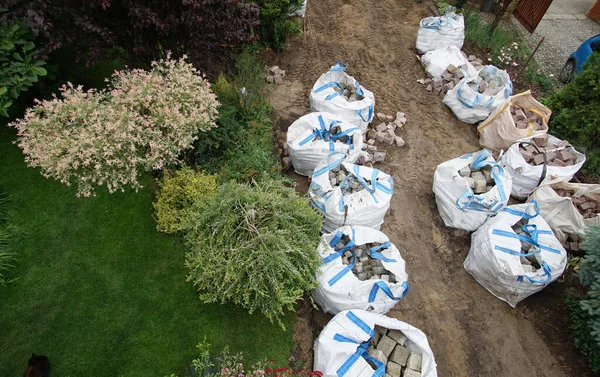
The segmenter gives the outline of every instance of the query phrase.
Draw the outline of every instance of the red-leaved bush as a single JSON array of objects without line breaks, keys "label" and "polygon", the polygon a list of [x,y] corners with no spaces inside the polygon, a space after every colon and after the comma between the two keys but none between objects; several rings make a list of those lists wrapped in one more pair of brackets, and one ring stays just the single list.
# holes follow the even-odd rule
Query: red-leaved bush
[{"label": "red-leaved bush", "polygon": [[27,110],[24,118],[10,124],[18,130],[18,145],[22,149],[28,166],[40,168],[43,176],[56,179],[68,185],[76,183],[78,195],[88,196],[93,195],[96,186],[106,185],[110,193],[130,185],[136,190],[142,186],[138,181],[139,175],[143,172],[178,163],[178,157],[182,151],[191,147],[199,132],[208,130],[215,126],[218,102],[207,81],[189,64],[182,60],[167,59],[152,63],[151,71],[137,69],[116,72],[109,81],[109,89],[101,91],[87,90],[69,84],[61,88],[62,99],[55,96],[52,100],[37,101],[35,106]]},{"label": "red-leaved bush", "polygon": [[197,66],[205,68],[211,57],[217,57],[229,51],[231,47],[242,45],[256,39],[252,28],[258,24],[259,8],[248,0],[55,0],[4,0],[3,6],[9,10],[5,17],[15,19],[26,18],[28,25],[40,39],[42,52],[49,53],[65,46],[72,46],[76,48],[80,59],[88,63],[94,63],[116,47],[124,49],[132,57],[147,62],[163,57],[166,50],[177,56],[188,54]]}]

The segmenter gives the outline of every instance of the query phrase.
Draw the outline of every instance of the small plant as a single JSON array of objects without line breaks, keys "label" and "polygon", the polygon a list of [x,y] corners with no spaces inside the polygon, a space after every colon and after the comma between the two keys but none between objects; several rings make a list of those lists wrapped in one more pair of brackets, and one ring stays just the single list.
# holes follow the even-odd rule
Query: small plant
[{"label": "small plant", "polygon": [[216,176],[196,172],[192,169],[188,167],[183,167],[182,169],[175,172],[174,176],[170,177],[165,176],[159,183],[159,190],[154,207],[156,212],[157,230],[168,233],[175,233],[179,232],[187,211],[191,208],[194,203],[202,201],[207,195],[217,192],[217,183]]},{"label": "small plant", "polygon": [[553,111],[549,126],[553,134],[578,146],[586,148],[586,162],[582,170],[588,173],[600,178],[600,130],[598,126],[600,120],[600,73],[600,53],[591,54],[581,73],[577,75],[561,90],[552,95],[543,102]]},{"label": "small plant", "polygon": [[592,316],[586,311],[581,308],[579,300],[573,297],[567,297],[565,301],[565,305],[571,319],[571,328],[573,331],[575,336],[574,341],[575,346],[583,355],[586,359],[590,368],[594,372],[600,372],[600,346],[595,338],[593,334],[593,328],[591,325],[594,321]]},{"label": "small plant", "polygon": [[[293,375],[301,377],[306,376],[322,377],[322,373],[318,371],[308,372],[293,372],[287,368],[275,368],[271,365],[276,361],[265,359],[256,363],[250,368],[244,367],[244,357],[242,353],[232,354],[226,346],[221,353],[214,355],[210,353],[210,345],[205,340],[196,346],[199,354],[197,358],[193,359],[189,368],[186,368],[187,377],[288,377]],[[174,373],[168,377],[177,377]]]},{"label": "small plant", "polygon": [[0,115],[8,117],[8,110],[21,93],[27,91],[34,83],[38,81],[39,77],[46,76],[45,62],[36,58],[35,44],[32,42],[33,36],[22,22],[11,24],[4,22],[0,22]]},{"label": "small plant", "polygon": [[320,238],[321,217],[310,208],[306,200],[297,196],[293,188],[283,187],[280,181],[266,181],[258,184],[239,184],[231,182],[222,186],[218,193],[195,205],[187,217],[183,228],[186,233],[186,239],[191,251],[186,254],[186,265],[189,269],[188,281],[192,282],[197,289],[201,300],[206,303],[232,303],[248,309],[250,313],[258,311],[283,327],[281,320],[285,310],[293,310],[296,302],[303,294],[316,286],[315,274],[320,261],[316,248]]},{"label": "small plant", "polygon": [[36,106],[27,110],[24,118],[9,125],[18,129],[18,145],[22,149],[28,166],[40,168],[43,176],[56,179],[67,185],[77,183],[77,195],[89,196],[95,194],[95,187],[105,185],[111,193],[130,185],[136,190],[142,187],[137,179],[142,172],[165,167],[180,162],[178,156],[182,151],[191,147],[199,131],[206,131],[215,126],[218,102],[207,81],[189,64],[182,59],[175,60],[169,59],[154,62],[150,71],[136,69],[117,72],[111,76],[109,89],[100,91],[90,90],[86,91],[69,83],[61,88],[62,99],[36,101]]}]

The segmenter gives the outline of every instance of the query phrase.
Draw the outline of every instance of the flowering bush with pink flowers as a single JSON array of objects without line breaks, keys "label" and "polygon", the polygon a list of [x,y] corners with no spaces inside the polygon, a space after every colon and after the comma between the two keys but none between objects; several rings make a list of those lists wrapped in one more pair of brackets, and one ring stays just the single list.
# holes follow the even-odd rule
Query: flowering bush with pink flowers
[{"label": "flowering bush with pink flowers", "polygon": [[27,110],[25,117],[9,125],[18,129],[18,145],[22,149],[29,167],[40,167],[42,176],[56,179],[67,185],[77,184],[77,195],[89,196],[94,194],[95,187],[105,185],[112,194],[128,185],[137,191],[141,186],[138,179],[142,172],[178,163],[178,157],[182,151],[191,147],[199,132],[208,130],[215,126],[218,102],[208,83],[185,58],[174,60],[168,58],[154,63],[149,71],[137,69],[116,72],[109,80],[109,88],[101,91],[87,90],[69,84],[60,88],[62,99],[55,96],[52,100],[37,101],[35,106]]}]

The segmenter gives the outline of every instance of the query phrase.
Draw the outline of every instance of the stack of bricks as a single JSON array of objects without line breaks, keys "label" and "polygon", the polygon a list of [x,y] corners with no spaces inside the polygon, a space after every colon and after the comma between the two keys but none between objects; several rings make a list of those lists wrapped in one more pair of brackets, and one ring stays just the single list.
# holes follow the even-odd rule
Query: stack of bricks
[{"label": "stack of bricks", "polygon": [[267,69],[266,81],[269,83],[274,83],[278,85],[284,84],[283,83],[283,79],[285,76],[285,71],[280,69],[278,66],[273,66]]},{"label": "stack of bricks", "polygon": [[[584,196],[573,196],[575,191],[560,189],[556,189],[555,192],[562,197],[570,197],[573,205],[582,216],[585,219],[589,219],[597,217],[600,212],[600,203],[591,198]],[[572,233],[567,235],[567,240],[562,245],[567,249],[573,251],[577,251],[581,249],[581,242],[583,241],[579,235],[575,233]]]},{"label": "stack of bricks", "polygon": [[519,150],[524,159],[529,165],[536,166],[543,165],[545,154],[547,166],[563,167],[575,165],[577,161],[577,156],[573,153],[574,149],[567,141],[562,141],[557,144],[552,143],[548,141],[548,135],[543,135],[538,137],[533,138],[532,141],[535,145],[520,145]]},{"label": "stack of bricks", "polygon": [[515,124],[517,129],[526,129],[532,126],[533,130],[538,131],[543,129],[543,120],[541,116],[534,112],[527,109],[520,108],[520,107],[514,104],[510,107],[510,111]]},{"label": "stack of bricks", "polygon": [[395,117],[381,113],[377,113],[376,117],[379,123],[376,127],[372,125],[364,135],[364,139],[365,143],[364,148],[367,153],[365,156],[361,156],[357,162],[357,164],[364,165],[371,163],[375,163],[384,162],[386,155],[386,151],[382,150],[379,150],[375,144],[378,143],[389,145],[395,144],[401,148],[406,144],[403,138],[396,135],[396,131],[403,127],[407,121],[404,113],[398,111]]},{"label": "stack of bricks", "polygon": [[[381,245],[381,243],[367,243],[369,244],[356,245],[345,251],[342,257],[342,263],[345,265],[350,265],[354,260],[354,264],[352,271],[357,278],[361,281],[370,280],[382,280],[391,283],[397,283],[396,276],[384,267],[382,261],[371,257],[368,252],[371,248],[376,247]],[[340,241],[335,245],[334,250],[340,250],[345,247],[350,240],[348,236],[344,235]],[[386,248],[381,248],[376,252],[382,252]]]},{"label": "stack of bricks", "polygon": [[[342,191],[344,195],[349,195],[358,192],[362,191],[366,188],[359,181],[354,174],[349,172],[341,165],[334,168],[329,171],[329,177],[332,188],[333,187],[339,186]],[[372,185],[370,179],[365,178],[364,181],[368,186]]]},{"label": "stack of bricks", "polygon": [[[521,254],[531,254],[525,257],[521,256],[520,259],[524,269],[528,272],[534,272],[541,268],[541,264],[539,259],[539,253],[533,254],[533,253],[537,251],[538,247],[530,243],[521,240]],[[531,238],[531,235],[522,228],[528,223],[528,219],[522,219],[516,223],[512,227],[513,231],[518,235],[520,235]]]},{"label": "stack of bricks", "polygon": [[458,171],[459,175],[465,179],[469,186],[475,194],[482,194],[490,191],[495,185],[492,174],[491,166],[486,166],[479,170],[472,169],[470,165],[464,167]]},{"label": "stack of bricks", "polygon": [[[384,377],[421,377],[422,363],[422,355],[416,352],[412,352],[406,347],[407,339],[405,335],[399,330],[389,330],[379,326],[375,326],[375,335],[370,341],[367,350],[368,354],[385,365],[385,372]],[[369,362],[372,368],[376,370],[377,366],[373,363]]]},{"label": "stack of bricks", "polygon": [[340,86],[335,85],[331,87],[337,92],[345,99],[349,102],[353,102],[360,101],[364,99],[363,95],[357,93],[358,87],[353,84],[347,84],[343,82],[339,82]]},{"label": "stack of bricks", "polygon": [[562,243],[564,247],[568,250],[573,251],[577,251],[581,250],[581,244],[584,240],[576,233],[571,233],[567,235],[567,239],[563,242]]}]

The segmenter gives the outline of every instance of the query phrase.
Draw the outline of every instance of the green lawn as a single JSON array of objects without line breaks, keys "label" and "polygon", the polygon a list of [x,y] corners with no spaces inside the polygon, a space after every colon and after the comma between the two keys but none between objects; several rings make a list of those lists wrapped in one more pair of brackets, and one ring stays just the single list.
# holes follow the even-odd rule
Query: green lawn
[{"label": "green lawn", "polygon": [[185,281],[186,271],[183,262],[184,247],[177,238],[156,232],[153,220],[149,177],[144,178],[145,188],[138,193],[130,192],[108,195],[105,190],[99,190],[97,198],[77,199],[74,189],[42,177],[37,169],[27,168],[20,150],[12,143],[16,133],[0,123],[0,183],[11,195],[14,208],[10,218],[25,235],[19,250],[19,262],[10,274],[18,279],[6,287],[0,287],[0,376],[21,376],[31,352],[46,354],[52,363],[52,376],[139,376],[150,377],[183,372],[183,368],[195,354],[195,346],[205,336],[216,352],[228,343],[233,351],[243,351],[250,361],[270,357],[285,365],[293,345],[292,334],[294,315],[286,317],[287,333],[281,330],[260,315],[249,316],[244,310],[222,305],[205,305],[200,303],[192,285]]}]

